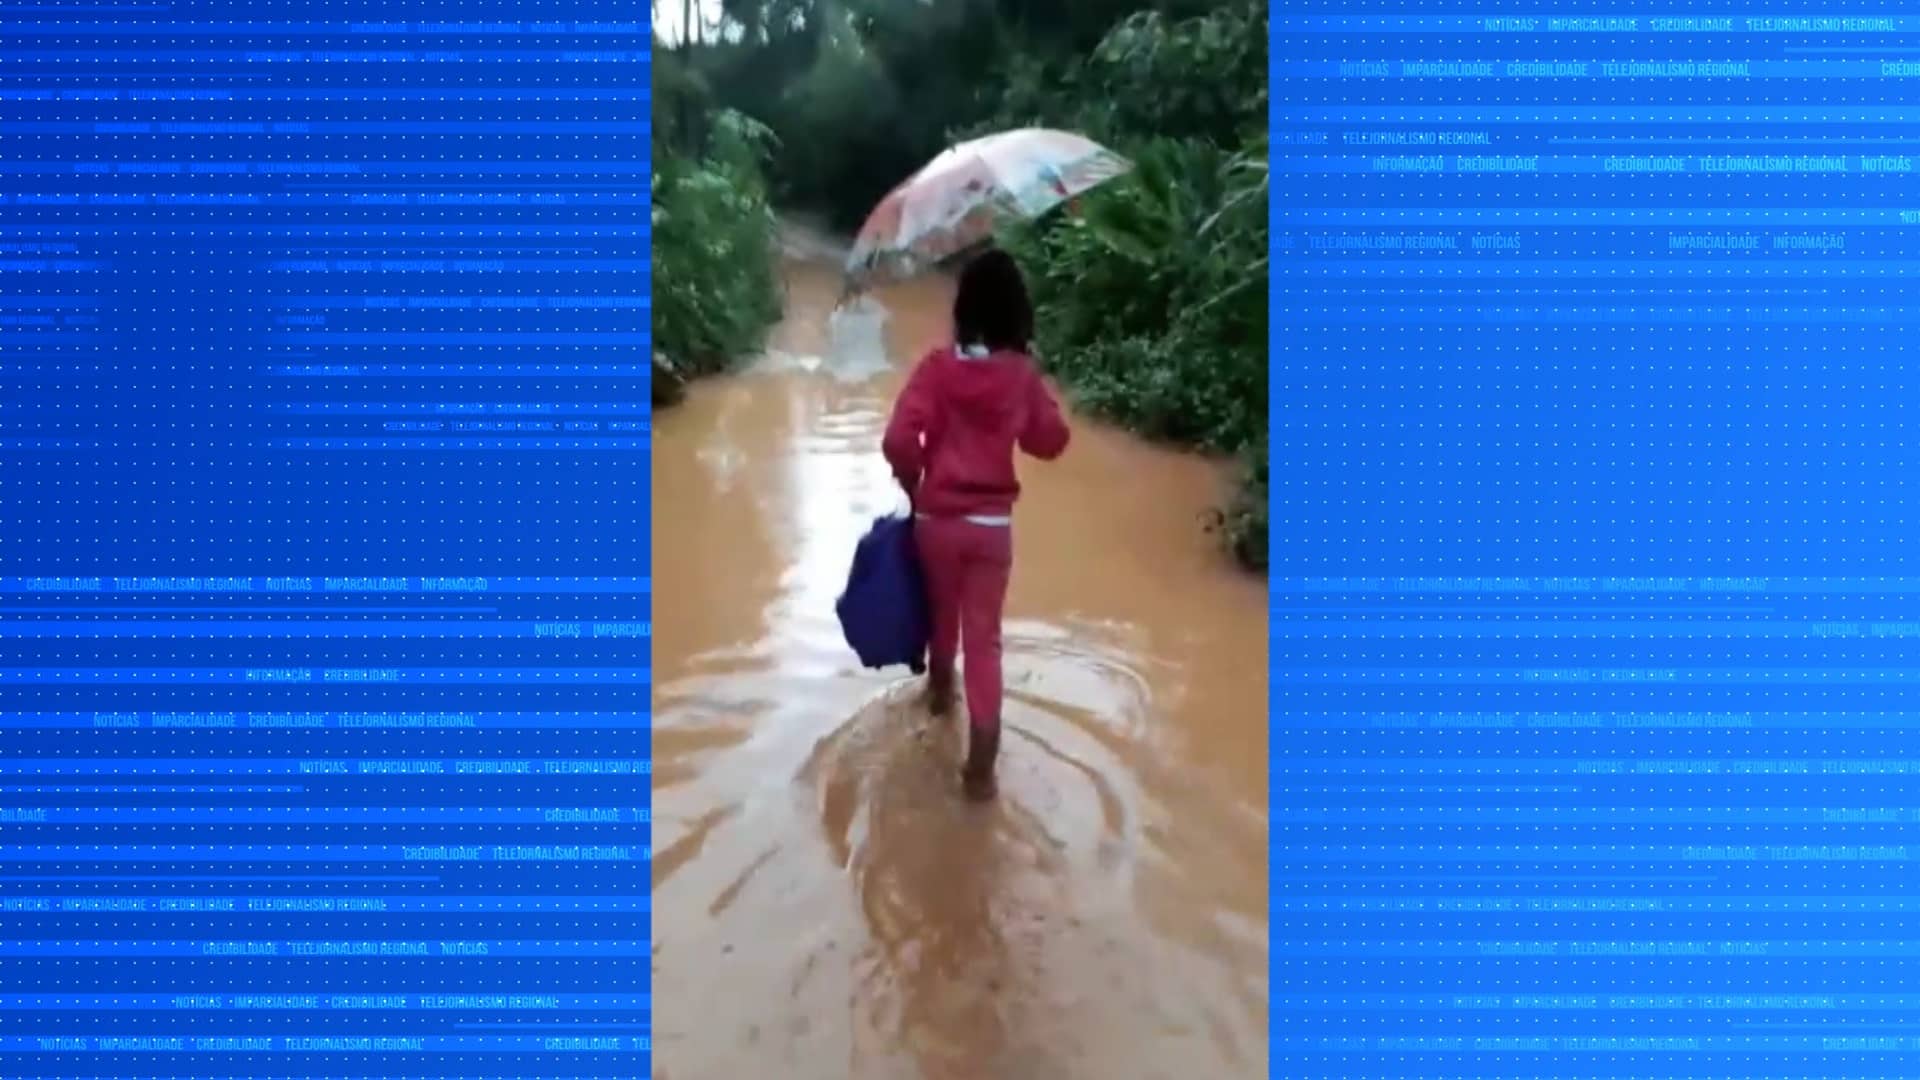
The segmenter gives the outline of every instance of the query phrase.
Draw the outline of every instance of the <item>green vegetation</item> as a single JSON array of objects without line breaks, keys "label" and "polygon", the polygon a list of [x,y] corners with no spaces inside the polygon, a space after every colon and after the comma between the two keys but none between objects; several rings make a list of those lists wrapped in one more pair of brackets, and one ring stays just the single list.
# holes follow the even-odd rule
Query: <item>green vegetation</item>
[{"label": "green vegetation", "polygon": [[[1001,238],[1030,274],[1039,308],[1039,356],[1082,408],[1155,439],[1242,458],[1242,484],[1215,522],[1238,558],[1252,568],[1266,567],[1267,319],[1266,0],[1155,3],[1130,0],[724,0],[721,24],[674,58],[674,98],[656,89],[657,124],[690,148],[691,172],[740,179],[754,233],[765,228],[763,190],[781,207],[809,211],[850,232],[887,190],[953,141],[990,131],[1037,124],[1082,132],[1136,161],[1137,173],[1090,193],[1075,213],[1008,227]],[[656,325],[670,316],[689,359],[741,338],[766,308],[747,305],[721,329],[696,327],[730,287],[760,298],[762,286],[725,283],[743,271],[744,235],[715,250],[705,229],[669,233],[656,187]],[[681,180],[666,207],[689,226],[732,212],[700,184]],[[766,129],[712,120],[726,111],[753,117]],[[735,129],[752,131],[723,152],[710,147]],[[658,290],[693,291],[668,307]]]},{"label": "green vegetation", "polygon": [[781,297],[774,256],[775,222],[760,169],[773,142],[770,130],[745,115],[711,104],[699,79],[670,56],[655,58],[655,101],[662,104],[654,133],[652,206],[653,256],[654,402],[659,405],[676,400],[685,378],[719,371],[760,347],[766,330],[780,315]]},{"label": "green vegetation", "polygon": [[1077,214],[1006,230],[1001,242],[1030,270],[1040,311],[1038,347],[1044,361],[1084,408],[1153,438],[1240,457],[1242,483],[1216,522],[1238,558],[1252,568],[1266,567],[1267,315],[1266,4],[1225,3],[1202,15],[1176,19],[1157,9],[1133,13],[1118,23],[1087,55],[1052,63],[1024,61],[1012,70],[1001,109],[976,131],[1035,124],[1079,130],[1133,158],[1136,174],[1091,192]]}]

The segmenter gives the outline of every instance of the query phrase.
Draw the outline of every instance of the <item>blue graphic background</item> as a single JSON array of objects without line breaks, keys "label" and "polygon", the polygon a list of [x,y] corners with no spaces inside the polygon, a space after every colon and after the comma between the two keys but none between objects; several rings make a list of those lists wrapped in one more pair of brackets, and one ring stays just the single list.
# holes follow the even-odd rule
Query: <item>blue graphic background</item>
[{"label": "blue graphic background", "polygon": [[1465,10],[1350,0],[1274,7],[1273,365],[1273,1075],[1340,1078],[1887,1077],[1915,1074],[1915,989],[1916,660],[1913,340],[1920,15],[1804,4],[1471,5]]},{"label": "blue graphic background", "polygon": [[647,16],[628,3],[464,3],[8,4],[0,47],[0,794],[0,1076],[632,1077],[648,1069]]}]

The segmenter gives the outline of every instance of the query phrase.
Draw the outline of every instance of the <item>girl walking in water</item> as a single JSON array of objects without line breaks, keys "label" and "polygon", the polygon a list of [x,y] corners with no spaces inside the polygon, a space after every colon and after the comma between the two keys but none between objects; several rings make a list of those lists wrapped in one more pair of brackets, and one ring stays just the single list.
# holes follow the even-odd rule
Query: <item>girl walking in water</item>
[{"label": "girl walking in water", "polygon": [[994,249],[972,260],[961,273],[953,311],[954,344],[934,349],[918,363],[897,401],[883,439],[883,455],[914,506],[916,541],[929,594],[932,622],[928,669],[928,705],[937,716],[953,710],[956,654],[965,647],[965,696],[969,719],[968,751],[961,778],[968,797],[983,800],[995,795],[994,767],[1002,724],[1001,621],[1012,565],[1011,513],[1020,491],[1014,460],[1016,448],[1044,461],[1059,457],[1070,438],[1058,403],[1042,381],[1030,357],[1034,312],[1019,268],[1010,256]]}]

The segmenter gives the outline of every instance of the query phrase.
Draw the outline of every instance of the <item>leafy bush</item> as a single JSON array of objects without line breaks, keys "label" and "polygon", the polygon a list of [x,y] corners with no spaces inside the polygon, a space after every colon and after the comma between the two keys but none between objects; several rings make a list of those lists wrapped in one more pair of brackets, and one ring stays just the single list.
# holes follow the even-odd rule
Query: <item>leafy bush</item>
[{"label": "leafy bush", "polygon": [[1225,535],[1233,553],[1247,568],[1264,571],[1268,568],[1268,443],[1264,436],[1242,453],[1239,469],[1239,485],[1233,498],[1217,519],[1216,528]]},{"label": "leafy bush", "polygon": [[[1081,408],[1154,438],[1241,458],[1239,490],[1215,521],[1237,557],[1249,567],[1266,567],[1267,281],[1266,4],[1240,0],[1182,20],[1158,10],[1136,11],[1115,25],[1089,54],[1062,62],[1017,55],[1003,65],[1005,92],[996,115],[971,126],[963,135],[1026,125],[1063,127],[1088,133],[1134,159],[1136,171],[1085,196],[1077,214],[1007,228],[1000,240],[1026,267],[1035,294],[1041,362],[1066,386]],[[1181,132],[1179,139],[1143,136],[1143,132]]]},{"label": "leafy bush", "polygon": [[1267,4],[1240,1],[1195,18],[1176,20],[1154,9],[1135,13],[1111,30],[1087,60],[1085,80],[1090,99],[1107,113],[1095,126],[1120,139],[1128,132],[1177,132],[1221,146],[1233,146],[1251,131],[1267,127]]},{"label": "leafy bush", "polygon": [[1237,555],[1250,565],[1265,565],[1265,445],[1268,431],[1266,149],[1263,137],[1231,157],[1202,142],[1155,142],[1138,151],[1136,175],[1088,195],[1080,217],[1009,229],[1001,241],[1029,271],[1039,316],[1038,347],[1042,361],[1069,389],[1079,406],[1156,439],[1261,459],[1258,469],[1243,470],[1243,488],[1221,523]]},{"label": "leafy bush", "polygon": [[735,112],[716,113],[707,132],[708,155],[698,159],[656,149],[652,198],[653,324],[655,346],[681,375],[701,375],[721,370],[761,347],[766,330],[781,314],[781,294],[775,266],[775,219],[767,200],[759,165],[772,142],[767,128]]}]

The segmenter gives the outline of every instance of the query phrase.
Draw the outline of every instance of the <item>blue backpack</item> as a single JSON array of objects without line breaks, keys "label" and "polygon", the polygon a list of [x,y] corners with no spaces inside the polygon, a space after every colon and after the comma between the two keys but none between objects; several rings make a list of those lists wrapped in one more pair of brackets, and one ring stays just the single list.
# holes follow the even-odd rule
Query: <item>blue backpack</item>
[{"label": "blue backpack", "polygon": [[856,547],[845,589],[835,605],[845,638],[866,668],[876,669],[905,664],[914,675],[923,674],[930,633],[930,619],[922,572],[913,538],[913,519],[907,516],[891,515],[878,518]]}]

